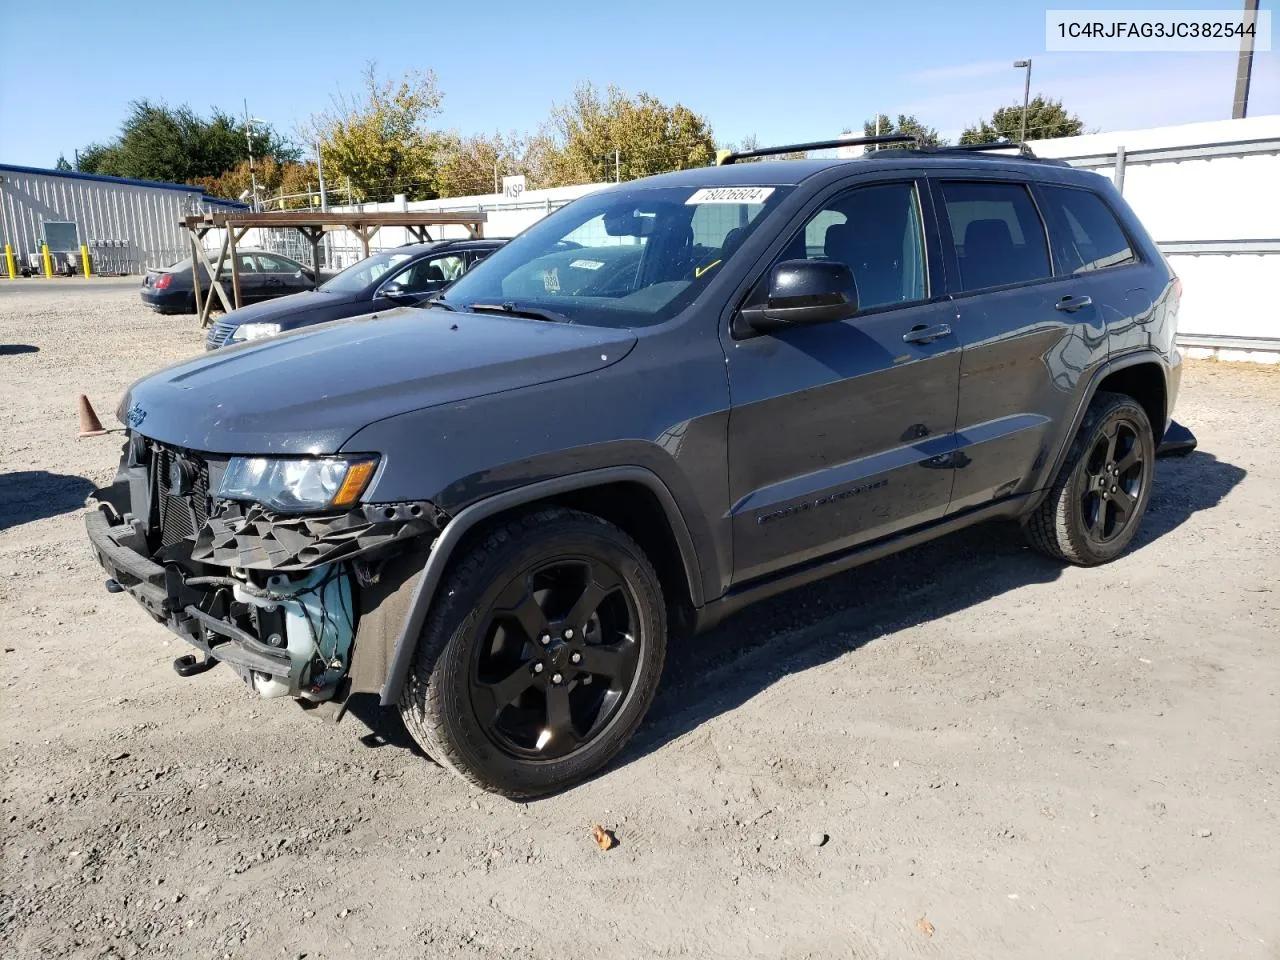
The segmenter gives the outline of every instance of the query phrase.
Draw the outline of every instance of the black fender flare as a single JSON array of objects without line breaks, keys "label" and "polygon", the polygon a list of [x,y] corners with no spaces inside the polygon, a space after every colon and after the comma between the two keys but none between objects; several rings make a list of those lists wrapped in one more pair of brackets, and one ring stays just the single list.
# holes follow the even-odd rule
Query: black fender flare
[{"label": "black fender flare", "polygon": [[651,470],[638,466],[618,466],[592,470],[537,482],[499,493],[467,506],[449,521],[433,543],[408,605],[408,611],[395,642],[381,689],[380,702],[385,706],[397,703],[409,672],[424,623],[451,556],[466,533],[483,521],[514,508],[566,493],[617,482],[639,482],[655,495],[666,516],[676,540],[694,607],[701,607],[704,603],[698,560],[690,533],[678,505],[666,484]]}]

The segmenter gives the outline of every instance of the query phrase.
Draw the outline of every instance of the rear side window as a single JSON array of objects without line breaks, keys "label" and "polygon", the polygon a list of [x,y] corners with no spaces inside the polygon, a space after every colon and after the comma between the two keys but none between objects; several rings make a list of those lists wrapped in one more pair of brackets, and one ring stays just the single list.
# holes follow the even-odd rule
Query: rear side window
[{"label": "rear side window", "polygon": [[941,187],[959,268],[961,291],[968,291],[1047,278],[1052,275],[1044,227],[1034,203],[1026,187],[1020,184],[983,182],[944,182]]},{"label": "rear side window", "polygon": [[1061,274],[1077,274],[1136,261],[1136,257],[1123,230],[1112,211],[1099,196],[1090,191],[1056,186],[1041,186],[1047,214],[1052,225],[1051,232]]}]

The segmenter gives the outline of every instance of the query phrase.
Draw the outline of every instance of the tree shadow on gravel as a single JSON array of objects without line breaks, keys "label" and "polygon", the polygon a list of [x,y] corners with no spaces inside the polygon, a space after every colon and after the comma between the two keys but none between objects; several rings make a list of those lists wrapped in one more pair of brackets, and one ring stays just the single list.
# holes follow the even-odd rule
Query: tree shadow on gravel
[{"label": "tree shadow on gravel", "polygon": [[[1016,523],[983,524],[761,602],[737,614],[706,634],[674,642],[668,648],[664,675],[647,720],[611,767],[635,761],[717,716],[737,708],[785,676],[829,662],[876,639],[959,611],[1021,587],[1056,580],[1065,566],[1029,549]],[[1159,461],[1152,500],[1130,552],[1137,552],[1187,521],[1193,514],[1216,506],[1246,475],[1245,470],[1198,451],[1188,456]],[[380,708],[375,694],[351,698],[350,712],[371,729],[361,740],[369,747],[401,747],[424,757],[403,725],[395,708]]]},{"label": "tree shadow on gravel", "polygon": [[93,484],[84,477],[51,473],[46,471],[17,471],[0,475],[0,531],[33,521],[66,513],[83,507]]}]

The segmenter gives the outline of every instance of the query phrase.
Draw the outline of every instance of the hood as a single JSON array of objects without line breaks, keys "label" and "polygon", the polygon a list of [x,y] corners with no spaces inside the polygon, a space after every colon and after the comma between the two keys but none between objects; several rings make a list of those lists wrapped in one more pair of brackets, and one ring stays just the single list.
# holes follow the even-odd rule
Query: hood
[{"label": "hood", "polygon": [[119,420],[150,438],[207,453],[333,453],[356,431],[385,417],[580,375],[614,364],[634,348],[636,337],[628,331],[492,315],[406,308],[303,329],[209,353],[134,382],[120,403]]},{"label": "hood", "polygon": [[331,294],[306,291],[241,307],[226,315],[220,322],[236,326],[253,322],[269,322],[288,323],[297,319],[304,314],[311,314],[329,307],[346,305],[358,299],[367,302],[371,311],[374,306],[366,294]]},{"label": "hood", "polygon": [[359,429],[375,421],[411,411],[589,373],[621,360],[637,342],[630,331],[547,322],[499,315],[457,313],[439,309],[401,308],[394,311],[311,327],[235,347],[221,349],[168,368],[136,382],[123,397],[118,415],[131,428],[158,441],[210,453],[240,454],[331,453]]}]

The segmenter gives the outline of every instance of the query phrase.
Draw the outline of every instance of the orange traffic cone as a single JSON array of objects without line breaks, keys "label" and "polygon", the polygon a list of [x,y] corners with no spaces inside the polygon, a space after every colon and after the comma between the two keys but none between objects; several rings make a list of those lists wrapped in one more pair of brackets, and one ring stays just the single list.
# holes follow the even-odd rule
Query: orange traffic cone
[{"label": "orange traffic cone", "polygon": [[79,437],[83,438],[101,436],[107,434],[86,395],[80,394],[78,400],[79,428]]}]

